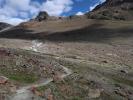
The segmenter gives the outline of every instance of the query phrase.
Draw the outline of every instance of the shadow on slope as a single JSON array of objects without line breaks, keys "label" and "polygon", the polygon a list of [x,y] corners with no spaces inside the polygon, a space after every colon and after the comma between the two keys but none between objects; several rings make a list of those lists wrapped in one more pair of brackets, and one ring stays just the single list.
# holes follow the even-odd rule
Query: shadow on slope
[{"label": "shadow on slope", "polygon": [[14,28],[10,30],[0,33],[0,38],[4,38],[15,39],[23,39],[28,40],[41,39],[41,36],[40,38],[39,34],[34,33],[34,31],[33,30],[29,30],[21,27],[16,27],[18,28]]},{"label": "shadow on slope", "polygon": [[[93,24],[93,25],[85,27],[85,28],[74,30],[69,31],[65,32],[58,32],[53,34],[47,35],[45,37],[46,40],[55,41],[62,41],[71,42],[75,41],[76,43],[76,41],[81,42],[104,42],[104,43],[114,38],[124,38],[133,37],[133,28],[122,27],[118,29],[105,28],[101,27],[103,25],[101,24]],[[40,35],[44,33],[39,33]]]},{"label": "shadow on slope", "polygon": [[101,27],[104,25],[100,24],[92,24],[92,25],[85,27],[85,28],[73,30],[64,32],[60,32],[52,33],[46,32],[36,33],[31,30],[29,30],[22,28],[15,28],[11,30],[4,32],[0,33],[0,38],[4,38],[21,39],[31,40],[38,39],[43,41],[47,40],[55,42],[63,42],[61,41],[68,42],[102,42],[106,43],[109,40],[115,38],[120,38],[118,37],[124,38],[133,37],[133,28],[122,27],[118,29],[119,28],[115,29]]}]

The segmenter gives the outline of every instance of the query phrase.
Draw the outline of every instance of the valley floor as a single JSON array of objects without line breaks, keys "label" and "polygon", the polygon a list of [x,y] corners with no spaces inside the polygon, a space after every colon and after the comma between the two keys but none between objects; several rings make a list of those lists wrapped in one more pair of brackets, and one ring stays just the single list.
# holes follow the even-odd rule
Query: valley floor
[{"label": "valley floor", "polygon": [[44,87],[42,87],[41,91],[44,91],[50,88],[52,92],[54,97],[54,100],[79,100],[98,99],[107,100],[107,98],[111,100],[123,100],[127,99],[132,100],[133,96],[133,47],[132,43],[128,44],[129,45],[123,43],[123,44],[119,41],[115,41],[105,44],[107,43],[100,43],[88,42],[90,43],[83,42],[77,43],[79,42],[61,42],[57,43],[49,42],[48,41],[44,43],[36,40],[32,41],[26,40],[20,40],[14,39],[16,40],[8,39],[1,39],[2,42],[1,42],[0,46],[2,47],[30,50],[37,52],[41,52],[41,53],[49,55],[56,59],[57,62],[73,71],[73,74],[72,74],[64,79],[63,84],[62,82],[56,83],[52,82]]},{"label": "valley floor", "polygon": [[[73,73],[61,80],[55,81],[53,81],[48,84],[44,86],[38,87],[37,90],[40,93],[49,100],[132,100],[133,98],[133,43],[133,36],[129,36],[125,37],[123,36],[118,37],[112,36],[112,38],[107,38],[102,41],[73,41],[75,42],[69,41],[59,41],[53,42],[46,40],[45,42],[38,39],[34,40],[13,39],[5,38],[0,38],[0,47],[9,48],[13,48],[19,50],[19,49],[23,50],[34,51],[39,55],[47,55],[49,56],[61,65],[66,67],[67,68],[72,70],[72,72]],[[35,96],[30,100],[37,100]],[[125,24],[125,26],[128,30],[128,24]],[[127,33],[133,34],[133,32],[131,31]],[[48,95],[46,94],[50,94],[50,98]],[[131,23],[129,26],[132,27]]]}]

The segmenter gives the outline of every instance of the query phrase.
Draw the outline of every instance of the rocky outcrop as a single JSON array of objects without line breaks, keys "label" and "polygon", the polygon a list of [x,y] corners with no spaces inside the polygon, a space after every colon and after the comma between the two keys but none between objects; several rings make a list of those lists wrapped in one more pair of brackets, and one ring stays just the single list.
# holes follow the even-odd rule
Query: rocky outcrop
[{"label": "rocky outcrop", "polygon": [[[105,5],[108,6],[116,6],[121,5],[125,3],[133,3],[133,0],[106,0]],[[127,4],[127,6],[128,6],[128,5]]]},{"label": "rocky outcrop", "polygon": [[95,19],[99,19],[114,20],[133,20],[133,0],[108,0],[102,4],[98,5],[94,10],[89,13],[85,14],[90,18]]},{"label": "rocky outcrop", "polygon": [[43,11],[39,12],[39,13],[35,19],[35,20],[40,21],[47,20],[49,16],[47,12]]}]

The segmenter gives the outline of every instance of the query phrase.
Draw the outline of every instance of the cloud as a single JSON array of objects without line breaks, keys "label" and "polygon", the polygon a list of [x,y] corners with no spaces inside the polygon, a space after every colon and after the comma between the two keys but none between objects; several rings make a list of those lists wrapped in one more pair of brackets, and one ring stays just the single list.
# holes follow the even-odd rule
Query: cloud
[{"label": "cloud", "polygon": [[15,9],[20,10],[26,11],[29,10],[30,0],[20,0],[22,1],[18,0],[6,0],[6,5]]},{"label": "cloud", "polygon": [[46,0],[48,1],[44,2],[41,8],[42,11],[45,11],[49,13],[50,15],[57,16],[61,15],[62,13],[70,11],[72,8],[73,1],[71,0]]},{"label": "cloud", "polygon": [[22,1],[18,0],[0,0],[0,20],[1,22],[5,22],[16,25],[17,24],[18,24],[28,19],[30,19],[28,18],[39,12],[39,7],[38,9],[39,5],[36,3],[38,2],[31,2],[31,0],[20,0]]},{"label": "cloud", "polygon": [[92,11],[99,3],[94,4],[96,5],[90,6],[89,10]]},{"label": "cloud", "polygon": [[16,24],[20,23],[25,20],[37,15],[39,11],[47,11],[50,15],[57,16],[58,16],[65,12],[69,12],[72,8],[73,1],[71,0],[48,0],[44,1],[41,5],[39,2],[31,0],[0,0],[0,21],[9,23],[13,24],[17,25]]},{"label": "cloud", "polygon": [[90,6],[89,10],[92,11],[97,5],[101,4],[107,0],[101,0],[92,6]]},{"label": "cloud", "polygon": [[23,20],[19,18],[15,18],[14,16],[14,18],[5,16],[3,15],[1,15],[0,18],[0,22],[8,22],[10,24],[16,25],[22,22],[26,21],[27,20]]},{"label": "cloud", "polygon": [[83,12],[79,12],[75,14],[79,16],[85,14]]},{"label": "cloud", "polygon": [[29,16],[30,15],[26,12],[22,11],[20,13],[19,11],[19,16],[21,16],[21,18],[27,19]]},{"label": "cloud", "polygon": [[100,0],[100,3],[102,3],[106,1],[107,0]]},{"label": "cloud", "polygon": [[82,0],[76,0],[74,1],[80,2],[84,1]]}]

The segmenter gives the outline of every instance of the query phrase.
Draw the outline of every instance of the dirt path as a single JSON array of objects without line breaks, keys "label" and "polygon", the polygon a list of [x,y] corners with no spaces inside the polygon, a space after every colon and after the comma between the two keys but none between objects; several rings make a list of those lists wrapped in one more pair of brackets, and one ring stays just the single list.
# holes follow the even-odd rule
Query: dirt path
[{"label": "dirt path", "polygon": [[[44,80],[44,82],[37,84],[30,85],[25,87],[23,87],[17,90],[15,95],[13,96],[11,100],[34,100],[32,99],[33,97],[38,99],[36,100],[40,99],[38,100],[45,100],[38,97],[35,97],[32,92],[28,89],[31,89],[33,87],[37,87],[44,86],[48,84],[53,81],[52,77],[51,79]],[[64,74],[60,77],[63,78],[64,78],[71,74],[73,72],[71,70],[63,66],[62,67],[64,70],[66,74]]]}]

